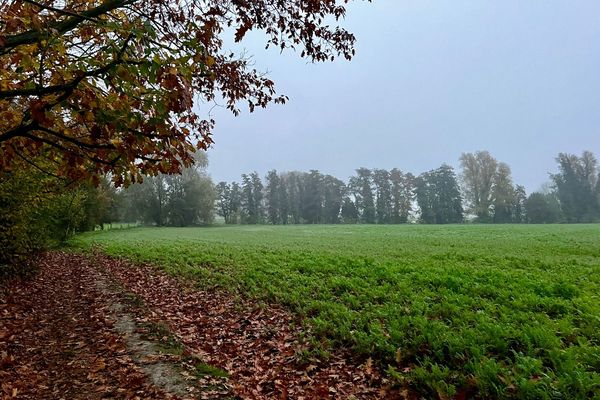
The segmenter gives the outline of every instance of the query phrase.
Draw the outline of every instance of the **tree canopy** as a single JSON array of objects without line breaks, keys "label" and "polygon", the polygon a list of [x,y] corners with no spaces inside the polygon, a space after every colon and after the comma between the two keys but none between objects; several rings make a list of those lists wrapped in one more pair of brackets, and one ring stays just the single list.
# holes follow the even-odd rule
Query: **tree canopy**
[{"label": "tree canopy", "polygon": [[220,98],[233,113],[238,114],[240,101],[245,102],[251,111],[256,107],[264,107],[272,102],[284,103],[287,97],[276,94],[273,81],[252,67],[251,60],[225,51],[226,33],[232,33],[231,41],[241,42],[250,30],[265,31],[267,46],[298,49],[301,56],[313,61],[326,61],[340,55],[348,59],[354,54],[354,35],[330,22],[345,16],[345,0],[256,0],[252,1],[238,0],[0,0],[0,170],[10,170],[24,163],[73,181],[90,179],[97,183],[102,175],[110,172],[114,183],[118,185],[140,181],[143,174],[176,173],[193,162],[192,153],[197,149],[205,149],[212,143],[211,130],[215,121],[197,109]]}]

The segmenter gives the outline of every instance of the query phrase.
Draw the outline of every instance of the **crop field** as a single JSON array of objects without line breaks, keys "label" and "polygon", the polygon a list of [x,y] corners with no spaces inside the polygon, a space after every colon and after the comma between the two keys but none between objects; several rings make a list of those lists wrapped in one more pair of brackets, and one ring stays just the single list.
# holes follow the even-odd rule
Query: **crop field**
[{"label": "crop field", "polygon": [[347,347],[365,360],[370,357],[396,381],[407,383],[427,397],[451,397],[458,392],[485,398],[553,398],[576,399],[593,398],[600,393],[600,225],[554,225],[346,226],[247,226],[203,228],[136,228],[83,234],[71,241],[74,247],[85,250],[99,244],[106,253],[153,263],[170,273],[185,276],[205,286],[217,286],[259,300],[282,304],[301,316],[318,352],[341,346]]}]

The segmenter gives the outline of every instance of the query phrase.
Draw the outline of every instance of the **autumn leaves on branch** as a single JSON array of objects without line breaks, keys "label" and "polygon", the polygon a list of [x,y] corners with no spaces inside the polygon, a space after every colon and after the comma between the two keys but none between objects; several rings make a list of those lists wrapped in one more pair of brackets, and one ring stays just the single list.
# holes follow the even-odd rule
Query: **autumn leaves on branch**
[{"label": "autumn leaves on branch", "polygon": [[354,36],[343,29],[329,26],[330,20],[344,17],[346,1],[324,0],[249,1],[237,0],[188,0],[182,1],[152,0],[0,0],[0,170],[7,172],[24,164],[71,181],[91,180],[97,182],[100,176],[110,172],[115,184],[120,185],[140,181],[143,175],[177,172],[194,161],[191,155],[196,149],[205,149],[212,143],[211,132],[214,122],[202,108],[204,104],[221,100],[237,115],[240,101],[246,102],[251,112],[255,107],[266,107],[270,102],[284,103],[287,97],[276,95],[273,82],[251,66],[249,59],[224,51],[224,41],[231,39],[240,42],[250,30],[264,30],[268,46],[298,48],[301,55],[313,61],[327,61],[338,55],[349,59],[354,53]]}]

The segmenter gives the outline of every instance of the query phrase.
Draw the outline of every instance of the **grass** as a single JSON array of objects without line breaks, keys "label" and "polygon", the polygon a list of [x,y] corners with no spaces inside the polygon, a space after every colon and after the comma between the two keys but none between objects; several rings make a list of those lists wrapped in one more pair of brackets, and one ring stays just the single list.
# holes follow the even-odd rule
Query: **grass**
[{"label": "grass", "polygon": [[221,369],[205,363],[197,363],[195,366],[196,373],[199,377],[212,376],[210,377],[226,378],[230,375],[225,371]]},{"label": "grass", "polygon": [[217,285],[237,293],[286,305],[304,318],[307,329],[323,349],[332,346],[351,346],[356,353],[376,360],[399,382],[407,383],[426,396],[445,397],[464,394],[486,398],[577,399],[594,398],[600,390],[600,225],[550,225],[354,226],[251,226],[207,228],[137,228],[85,234],[73,239],[73,245],[84,250],[99,244],[106,253],[155,263],[170,273],[186,276],[205,286]]}]

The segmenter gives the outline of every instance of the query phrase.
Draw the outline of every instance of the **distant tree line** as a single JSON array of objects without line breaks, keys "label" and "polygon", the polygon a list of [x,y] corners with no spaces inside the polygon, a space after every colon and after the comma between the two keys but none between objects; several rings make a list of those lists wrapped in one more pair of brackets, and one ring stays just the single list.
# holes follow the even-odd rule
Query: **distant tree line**
[{"label": "distant tree line", "polygon": [[359,168],[347,182],[315,170],[304,172],[295,171],[279,173],[275,170],[269,171],[263,181],[257,173],[243,174],[240,182],[221,182],[216,185],[217,201],[217,212],[227,224],[334,224],[341,223],[396,224],[415,222],[431,224],[462,223],[466,220],[481,223],[548,223],[567,222],[571,223],[600,221],[600,184],[598,164],[593,154],[586,151],[580,156],[562,153],[556,158],[559,172],[550,176],[552,182],[543,190],[527,195],[524,187],[513,183],[510,166],[497,160],[487,151],[461,154],[460,161],[461,172],[458,177],[453,168],[446,164],[417,176],[396,168],[391,170]]},{"label": "distant tree line", "polygon": [[183,169],[181,175],[173,175],[159,174],[155,176],[146,177],[142,183],[137,183],[118,191],[115,201],[118,220],[124,222],[138,222],[146,225],[169,226],[207,225],[212,223],[214,218],[214,207],[216,196],[214,184],[206,172],[208,161],[205,153],[197,153],[195,163],[190,167]]}]

